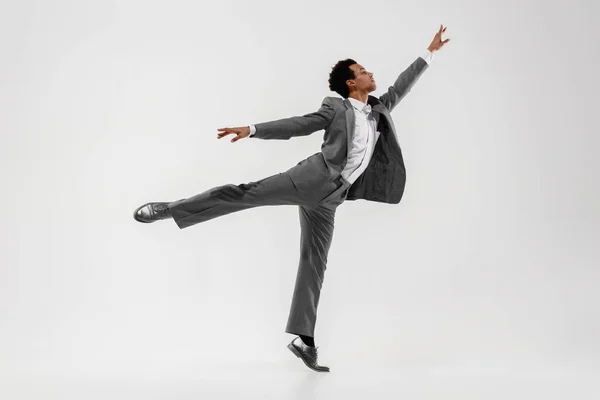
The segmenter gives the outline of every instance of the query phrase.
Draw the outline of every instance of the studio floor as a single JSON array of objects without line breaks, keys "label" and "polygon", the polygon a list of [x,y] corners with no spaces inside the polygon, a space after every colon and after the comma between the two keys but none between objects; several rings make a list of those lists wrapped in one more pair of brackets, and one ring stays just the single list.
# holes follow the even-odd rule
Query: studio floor
[{"label": "studio floor", "polygon": [[86,372],[65,374],[48,372],[9,377],[0,387],[0,398],[13,400],[32,399],[57,400],[77,399],[96,400],[141,399],[145,400],[162,399],[303,399],[445,399],[476,400],[509,399],[598,399],[600,395],[598,370],[556,367],[548,368],[525,366],[521,368],[495,367],[462,368],[440,367],[391,368],[358,362],[354,364],[329,362],[331,373],[317,373],[308,369],[299,361],[291,358],[286,361],[271,363],[248,363],[208,365],[173,365],[125,373],[116,366],[114,371]]}]

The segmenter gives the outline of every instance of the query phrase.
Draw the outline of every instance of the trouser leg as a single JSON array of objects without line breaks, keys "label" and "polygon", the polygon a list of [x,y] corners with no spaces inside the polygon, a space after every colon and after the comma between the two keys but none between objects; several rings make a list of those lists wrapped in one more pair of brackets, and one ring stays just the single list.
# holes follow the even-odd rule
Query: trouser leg
[{"label": "trouser leg", "polygon": [[169,207],[175,223],[182,229],[227,214],[259,206],[296,205],[304,204],[289,176],[285,173],[279,173],[269,177],[253,182],[236,185],[230,184],[212,188],[189,198],[180,200],[170,203]]},{"label": "trouser leg", "polygon": [[334,228],[335,207],[319,205],[315,207],[299,206],[299,212],[301,229],[300,252],[300,257],[294,290],[287,324],[285,332],[289,333],[314,337],[318,305],[326,267],[328,254],[332,240]]}]

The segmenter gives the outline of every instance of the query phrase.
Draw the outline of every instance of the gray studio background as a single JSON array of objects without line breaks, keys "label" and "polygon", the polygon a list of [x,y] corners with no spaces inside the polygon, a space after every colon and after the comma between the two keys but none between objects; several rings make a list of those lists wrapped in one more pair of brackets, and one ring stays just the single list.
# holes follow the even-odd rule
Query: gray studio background
[{"label": "gray studio background", "polygon": [[0,373],[8,380],[45,376],[166,376],[189,373],[203,365],[243,365],[304,369],[284,346],[294,337],[284,332],[298,263],[300,231],[297,206],[263,207],[231,214],[181,231],[171,220],[147,225],[133,221],[132,210],[149,201],[174,201],[226,183],[241,184],[282,172],[320,149],[323,131],[286,141],[216,139],[217,128],[248,125],[317,111],[324,96],[339,96],[327,88],[329,70],[339,59],[353,58],[375,74],[378,96],[427,48],[441,24],[449,27],[443,37],[452,38],[393,113],[407,169],[407,190],[399,206],[357,201],[340,205],[317,320],[316,341],[323,364],[339,368],[357,366],[467,368],[596,368],[600,365],[599,278],[600,218],[598,100],[597,6],[589,2],[495,1],[434,1],[172,2],[120,1],[41,1],[1,2],[1,146]]}]

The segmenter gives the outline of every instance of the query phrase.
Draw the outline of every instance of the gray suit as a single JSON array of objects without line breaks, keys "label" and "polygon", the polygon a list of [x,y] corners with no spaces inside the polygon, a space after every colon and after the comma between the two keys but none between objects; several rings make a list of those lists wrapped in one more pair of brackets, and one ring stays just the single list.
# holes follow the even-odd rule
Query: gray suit
[{"label": "gray suit", "polygon": [[301,233],[300,260],[287,324],[285,332],[314,337],[317,309],[333,233],[336,208],[346,200],[362,200],[398,204],[403,194],[406,180],[406,172],[394,125],[390,113],[409,92],[420,76],[429,66],[420,56],[402,73],[380,98],[368,97],[380,136],[375,146],[373,155],[366,169],[352,185],[341,176],[351,144],[355,119],[354,110],[349,100],[333,97],[325,97],[318,111],[309,114],[256,124],[256,132],[252,138],[265,139],[289,139],[295,136],[304,136],[324,128],[324,140],[320,151],[303,160],[288,170],[257,181],[236,185],[230,184],[213,188],[192,197],[171,203],[169,207],[174,220],[180,229],[237,211],[260,206],[295,205],[299,206]]}]

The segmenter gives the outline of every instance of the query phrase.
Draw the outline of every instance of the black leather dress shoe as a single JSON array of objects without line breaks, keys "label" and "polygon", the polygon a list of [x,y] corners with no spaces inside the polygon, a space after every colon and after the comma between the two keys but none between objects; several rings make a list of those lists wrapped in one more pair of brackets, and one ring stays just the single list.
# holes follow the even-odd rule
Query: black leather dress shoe
[{"label": "black leather dress shoe", "polygon": [[164,219],[173,218],[168,207],[169,202],[153,202],[151,203],[147,203],[139,207],[134,211],[133,216],[136,221],[146,223],[151,223],[156,221]]},{"label": "black leather dress shoe", "polygon": [[318,357],[317,352],[317,347],[312,347],[305,344],[302,341],[300,337],[296,337],[287,347],[299,358],[301,358],[305,364],[305,365],[314,370],[320,372],[328,372],[330,371],[329,367],[323,366],[318,365],[317,360]]}]

